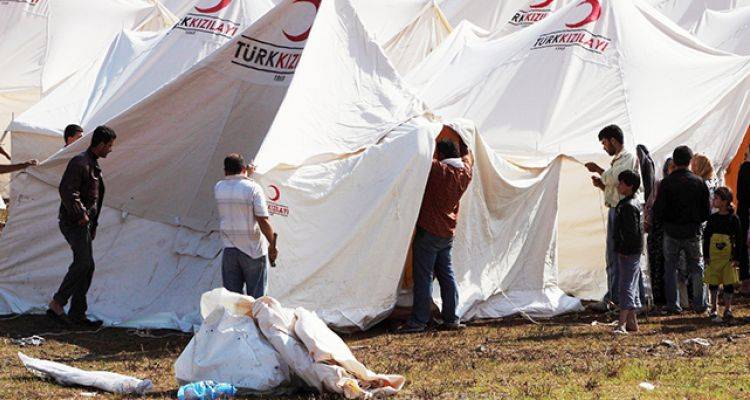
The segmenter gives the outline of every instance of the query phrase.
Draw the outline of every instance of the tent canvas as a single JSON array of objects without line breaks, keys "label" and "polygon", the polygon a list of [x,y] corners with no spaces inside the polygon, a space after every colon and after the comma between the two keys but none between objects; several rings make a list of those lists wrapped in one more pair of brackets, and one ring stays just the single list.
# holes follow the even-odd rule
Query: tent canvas
[{"label": "tent canvas", "polygon": [[646,0],[650,4],[671,20],[686,30],[693,31],[705,12],[709,10],[730,10],[739,7],[750,5],[750,1],[746,0]]},{"label": "tent canvas", "polygon": [[[220,174],[221,157],[240,148],[249,156],[267,131],[256,160],[262,171],[257,178],[273,195],[272,222],[280,235],[281,257],[270,273],[270,294],[289,304],[313,308],[326,322],[342,327],[368,328],[392,310],[409,243],[419,209],[433,149],[433,140],[444,124],[424,118],[424,104],[411,93],[360,24],[351,5],[344,0],[322,2],[307,43],[287,43],[283,30],[298,36],[310,26],[310,5],[288,0],[209,57],[138,104],[107,122],[120,134],[115,152],[102,163],[108,185],[108,198],[94,247],[98,268],[90,296],[92,313],[111,324],[189,329],[196,318],[197,295],[219,284],[220,249],[211,189]],[[521,311],[547,316],[580,308],[580,302],[563,294],[556,286],[555,220],[560,159],[538,169],[520,169],[488,151],[470,122],[450,122],[476,150],[477,174],[464,200],[455,253],[461,293],[460,314],[466,316],[503,316]],[[58,199],[55,186],[68,158],[85,147],[86,138],[21,177],[26,182],[16,199],[17,206],[0,244],[0,311],[23,312],[43,307],[65,270],[70,254],[58,233],[48,228],[55,218]],[[271,74],[234,64],[252,40],[306,48],[297,70],[278,70]],[[25,252],[12,251],[22,245]]]},{"label": "tent canvas", "polygon": [[237,0],[230,2],[220,10],[202,12],[211,2],[207,0],[201,0],[169,30],[157,33],[122,31],[107,51],[54,90],[47,94],[43,100],[17,118],[11,125],[15,154],[20,158],[47,158],[62,147],[62,131],[67,123],[79,123],[87,132],[130,107],[182,73],[223,45],[244,28],[256,21],[274,6],[270,0],[251,1],[247,0]]},{"label": "tent canvas", "polygon": [[[651,150],[659,164],[677,144],[687,144],[708,155],[722,170],[734,156],[750,119],[750,59],[726,54],[705,46],[639,0],[630,2],[599,0],[588,4],[572,3],[531,27],[499,39],[476,34],[477,29],[466,23],[456,29],[407,79],[438,116],[473,118],[490,148],[519,165],[536,166],[562,154],[585,160],[605,161],[596,134],[602,127],[615,122],[624,129],[627,148],[632,149],[641,142]],[[586,298],[597,298],[603,294],[603,247],[605,222],[601,194],[590,186],[589,173],[580,165],[568,163],[562,178],[560,204],[560,285],[567,291]],[[725,132],[717,141],[716,132]]]},{"label": "tent canvas", "polygon": [[750,56],[750,5],[729,11],[722,11],[706,10],[701,19],[695,28],[694,33],[698,39],[710,46],[735,54],[746,56]]}]

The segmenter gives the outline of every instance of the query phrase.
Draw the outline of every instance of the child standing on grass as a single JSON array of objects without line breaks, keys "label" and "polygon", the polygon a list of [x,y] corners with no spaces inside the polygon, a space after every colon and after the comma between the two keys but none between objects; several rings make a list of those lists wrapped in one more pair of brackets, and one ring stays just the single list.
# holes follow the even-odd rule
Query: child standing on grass
[{"label": "child standing on grass", "polygon": [[[718,211],[711,215],[707,223],[703,239],[703,250],[705,262],[707,267],[704,279],[709,286],[711,308],[710,317],[713,322],[720,323],[724,321],[729,322],[733,319],[731,305],[734,289],[739,283],[739,278],[737,270],[739,264],[741,224],[739,219],[735,214],[732,204],[733,196],[731,189],[724,187],[720,187],[715,190],[712,205]],[[724,310],[723,319],[719,317],[717,309],[719,285],[723,285]]]},{"label": "child standing on grass", "polygon": [[639,282],[641,273],[640,264],[640,258],[643,248],[643,228],[640,203],[635,199],[635,194],[640,186],[640,177],[634,171],[626,170],[617,175],[619,182],[617,188],[619,194],[623,197],[616,207],[614,226],[615,232],[614,236],[615,252],[617,253],[619,270],[619,302],[620,310],[618,327],[614,330],[614,334],[625,334],[639,331],[636,315],[637,310],[641,308],[639,289]]}]

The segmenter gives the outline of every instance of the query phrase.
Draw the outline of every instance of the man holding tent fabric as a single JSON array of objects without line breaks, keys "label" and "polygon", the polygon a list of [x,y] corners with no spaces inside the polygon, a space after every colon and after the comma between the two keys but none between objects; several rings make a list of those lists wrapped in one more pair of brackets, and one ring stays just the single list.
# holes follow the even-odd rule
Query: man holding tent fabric
[{"label": "man holding tent fabric", "polygon": [[600,308],[604,310],[608,309],[611,303],[617,303],[617,293],[619,285],[618,275],[617,255],[614,249],[614,232],[613,227],[616,214],[615,209],[622,198],[617,188],[619,183],[618,176],[625,170],[638,171],[637,161],[636,157],[624,149],[624,135],[621,129],[616,125],[608,125],[598,133],[598,138],[607,154],[613,157],[610,168],[606,171],[595,163],[591,162],[585,165],[589,171],[599,176],[592,176],[592,184],[604,192],[605,206],[609,209],[608,216],[606,240],[606,260],[607,290]]},{"label": "man holding tent fabric", "polygon": [[[89,320],[86,316],[87,306],[86,295],[91,284],[95,267],[93,256],[92,242],[95,238],[104,195],[104,185],[100,167],[98,163],[98,158],[106,158],[111,151],[117,134],[108,126],[99,126],[93,132],[89,148],[84,152],[72,158],[69,162],[61,180],[59,188],[61,203],[59,214],[59,228],[73,251],[73,261],[59,289],[49,304],[47,315],[55,321],[63,325],[69,326],[74,324],[94,328],[101,326],[102,322]],[[70,299],[71,304],[67,317],[64,312],[64,307]]]},{"label": "man holding tent fabric", "polygon": [[432,302],[432,286],[433,276],[437,277],[441,292],[443,328],[455,330],[464,327],[456,313],[458,298],[458,288],[451,260],[453,239],[456,227],[460,200],[472,179],[473,157],[467,146],[456,132],[445,125],[438,139],[417,223],[416,233],[413,244],[413,307],[410,320],[404,325],[398,328],[397,333],[414,333],[424,331],[430,319]]},{"label": "man holding tent fabric", "polygon": [[220,219],[220,230],[224,247],[222,259],[222,275],[223,285],[227,290],[242,294],[245,285],[247,295],[257,298],[264,296],[267,288],[268,272],[268,262],[275,262],[277,254],[275,235],[269,221],[269,213],[264,191],[260,185],[247,176],[254,171],[254,167],[246,165],[242,156],[238,154],[230,154],[224,160],[225,178],[216,184],[214,192]]}]

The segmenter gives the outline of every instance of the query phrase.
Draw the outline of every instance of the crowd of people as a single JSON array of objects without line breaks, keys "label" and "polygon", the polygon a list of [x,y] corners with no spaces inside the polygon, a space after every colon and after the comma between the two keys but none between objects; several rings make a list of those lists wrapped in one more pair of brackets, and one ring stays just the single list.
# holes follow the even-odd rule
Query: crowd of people
[{"label": "crowd of people", "polygon": [[[739,173],[739,186],[736,209],[732,190],[717,179],[709,159],[685,146],[678,146],[662,168],[662,180],[657,180],[653,161],[647,149],[640,144],[635,155],[626,150],[624,135],[619,126],[610,125],[600,131],[597,137],[612,160],[607,170],[594,163],[584,164],[592,175],[592,184],[603,192],[604,204],[608,209],[606,241],[607,293],[593,308],[604,311],[619,311],[619,322],[614,332],[620,335],[638,331],[637,313],[649,308],[663,314],[678,314],[688,307],[718,323],[733,321],[732,300],[736,292],[748,294],[750,287],[748,228],[750,224],[750,162],[744,163]],[[413,305],[411,317],[396,332],[409,333],[425,331],[432,318],[432,282],[436,277],[441,291],[443,328],[454,330],[464,328],[456,312],[459,294],[451,257],[461,198],[471,182],[474,161],[472,153],[459,134],[445,125],[438,137],[412,243],[413,275]],[[58,290],[50,301],[47,313],[55,322],[67,326],[99,327],[102,321],[88,320],[86,296],[95,268],[92,248],[105,191],[99,160],[111,153],[117,134],[108,126],[99,126],[94,130],[87,150],[71,158],[60,182],[59,228],[72,249],[73,261]],[[219,228],[223,244],[222,281],[227,290],[259,297],[267,294],[268,268],[278,257],[277,236],[269,221],[269,212],[264,190],[252,177],[255,167],[239,154],[229,154],[224,160],[224,177],[215,186],[214,194],[219,216]],[[64,131],[65,147],[82,137],[83,130],[79,125],[68,125]],[[651,296],[647,295],[640,261],[645,249],[647,257]],[[26,163],[4,166],[0,173],[20,170],[37,163],[33,160]],[[719,298],[725,309],[719,313]],[[71,305],[67,314],[64,309],[69,301]]]},{"label": "crowd of people", "polygon": [[[585,164],[592,174],[592,184],[604,192],[605,206],[609,208],[607,227],[606,256],[607,291],[602,301],[591,308],[603,311],[619,309],[619,322],[614,332],[620,335],[638,331],[637,313],[649,309],[664,315],[680,314],[688,306],[698,315],[705,315],[716,323],[733,322],[732,301],[736,292],[748,293],[748,220],[747,202],[750,196],[739,201],[737,214],[735,210],[733,191],[716,178],[709,157],[695,153],[687,146],[676,147],[662,169],[663,178],[656,182],[653,162],[647,149],[640,145],[636,156],[626,150],[622,130],[613,124],[601,130],[598,137],[605,151],[613,157],[610,168],[605,170],[594,163]],[[648,297],[641,267],[641,255],[646,249],[652,296]],[[741,171],[738,184],[739,190],[745,197],[750,176],[747,162]],[[719,298],[725,309],[719,313]]]}]

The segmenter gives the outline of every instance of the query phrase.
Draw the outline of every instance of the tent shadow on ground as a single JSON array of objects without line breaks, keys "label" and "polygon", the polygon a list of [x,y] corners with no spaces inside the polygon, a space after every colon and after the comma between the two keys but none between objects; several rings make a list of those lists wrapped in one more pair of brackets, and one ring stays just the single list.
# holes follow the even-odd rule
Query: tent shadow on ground
[{"label": "tent shadow on ground", "polygon": [[[89,354],[80,357],[60,358],[49,360],[57,362],[66,363],[77,361],[95,361],[101,359],[105,359],[113,361],[122,360],[127,360],[135,356],[147,358],[158,358],[173,354],[179,354],[193,335],[171,330],[156,330],[147,332],[157,338],[137,336],[134,330],[118,328],[105,328],[98,331],[72,330],[62,328],[45,316],[31,315],[24,315],[7,319],[0,319],[0,338],[14,339],[28,337],[36,335],[41,336],[48,340],[76,346],[86,349]],[[23,351],[23,347],[18,346],[19,351]]]}]

